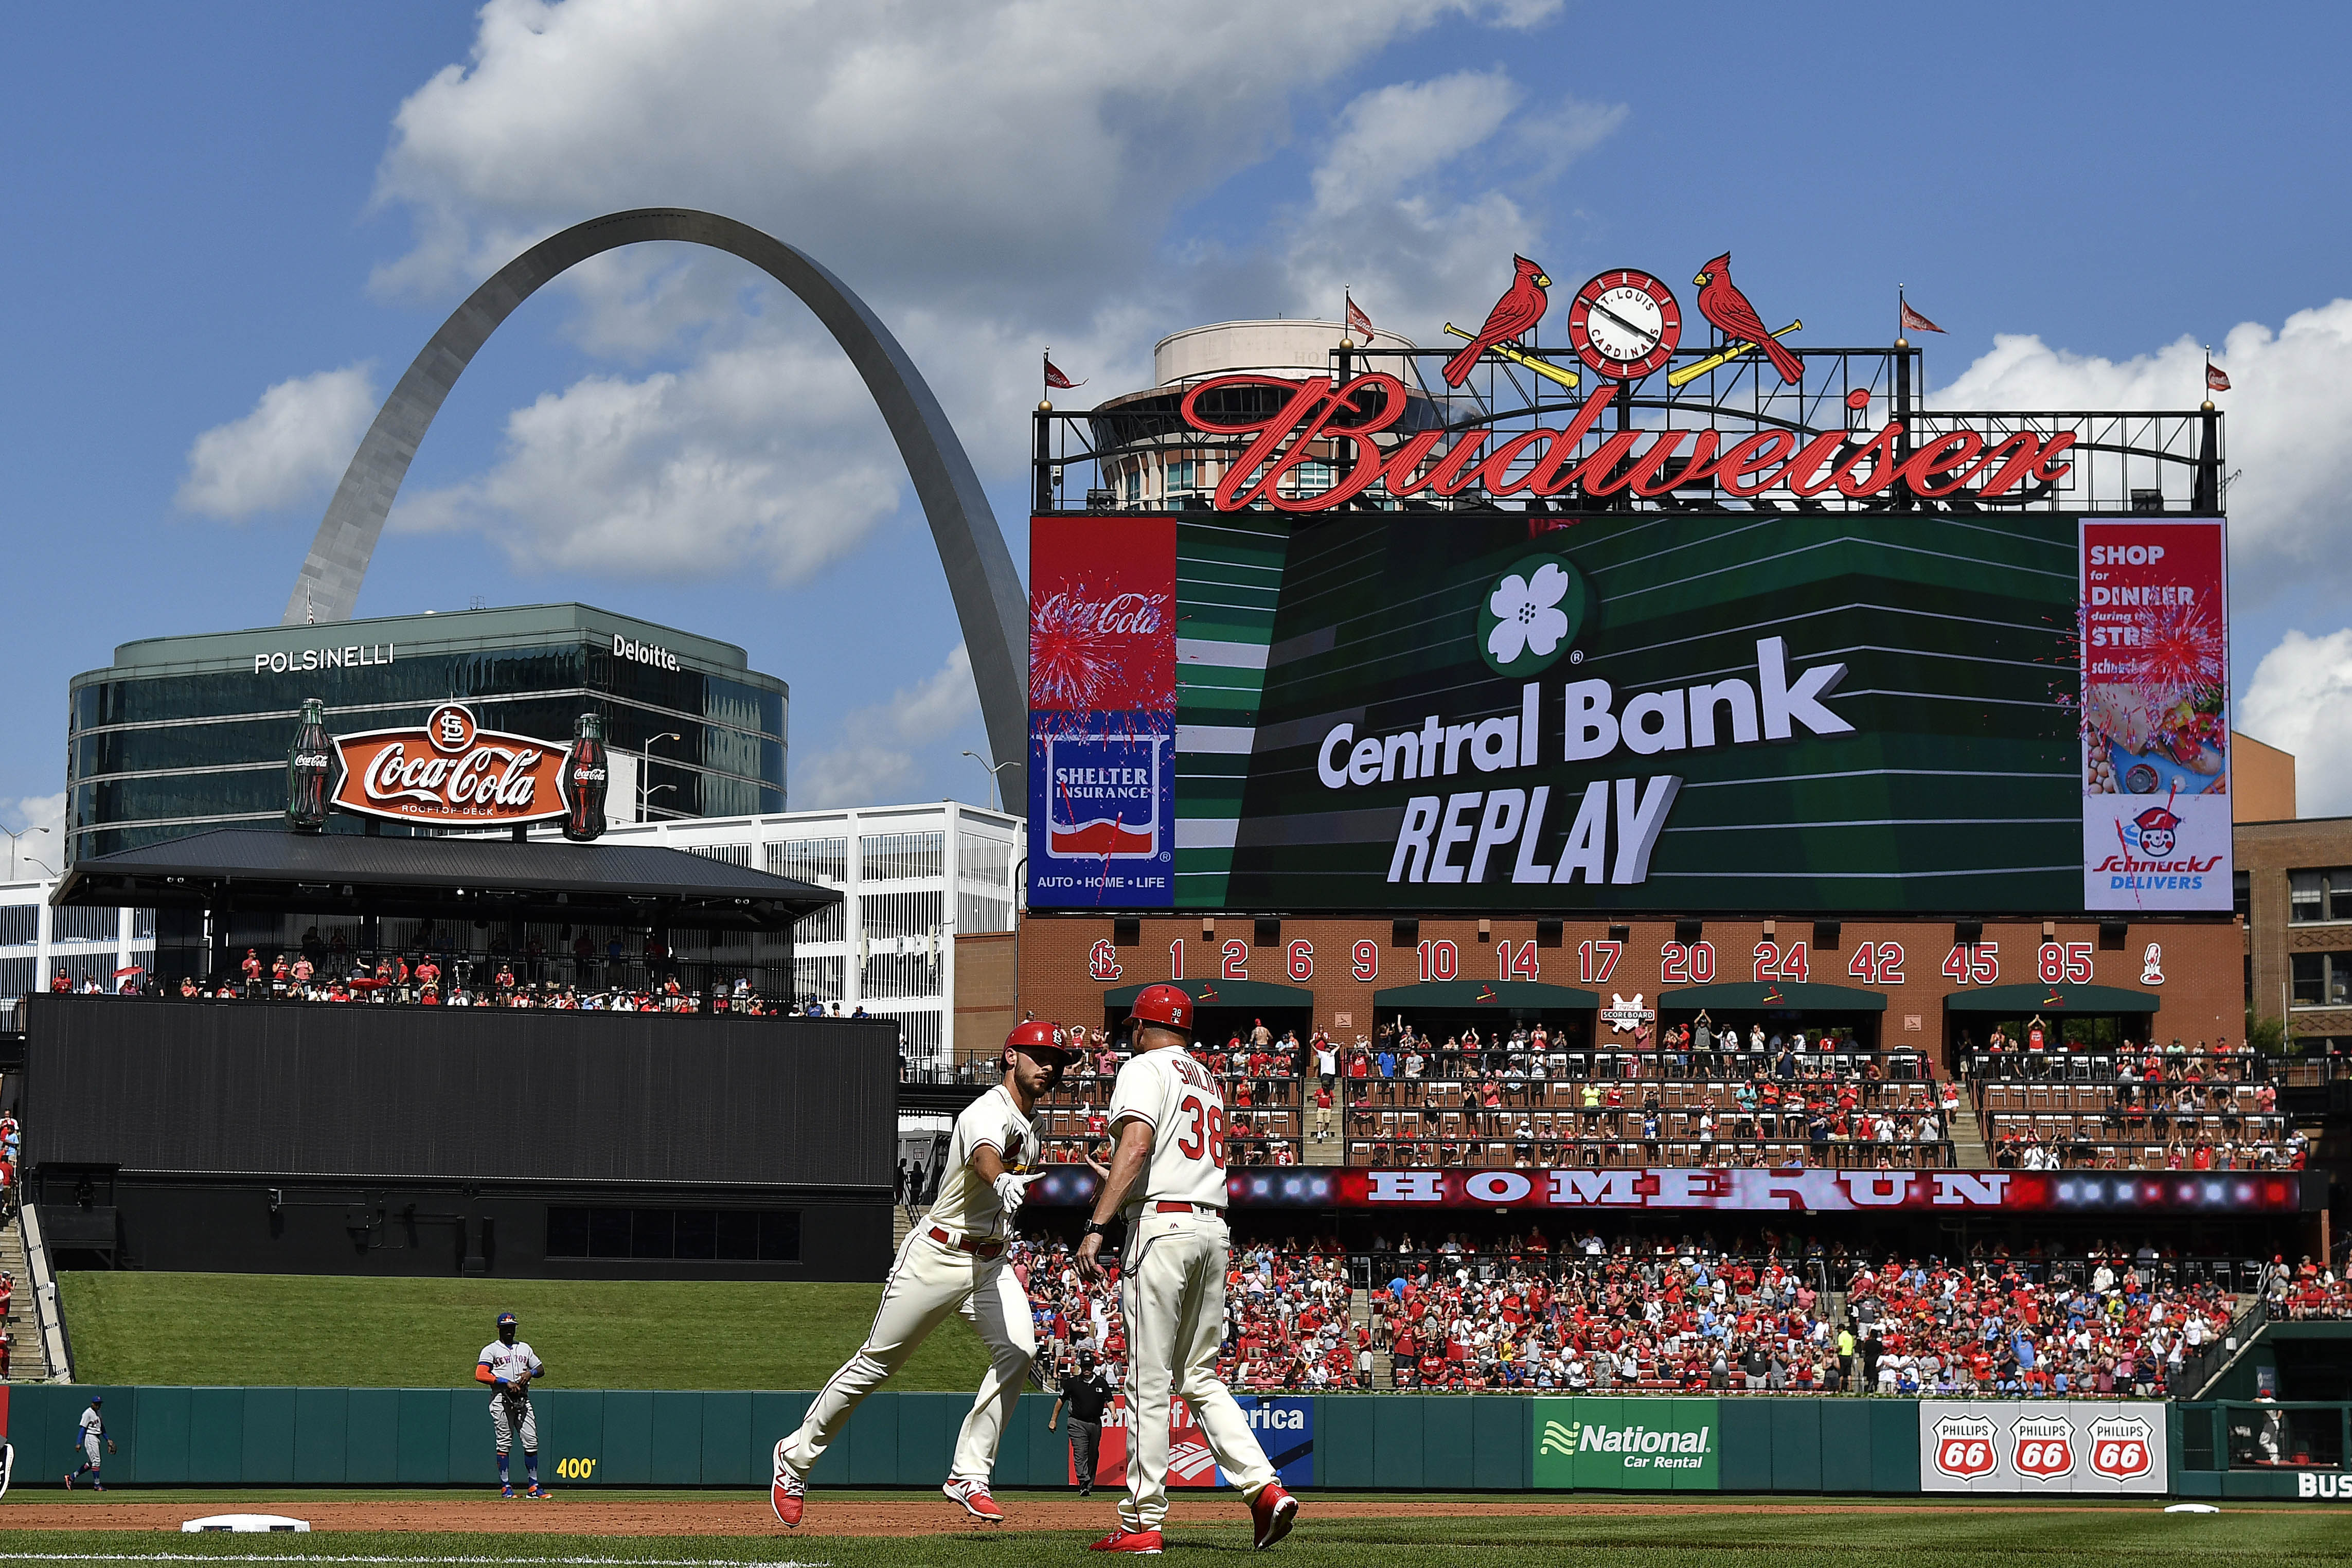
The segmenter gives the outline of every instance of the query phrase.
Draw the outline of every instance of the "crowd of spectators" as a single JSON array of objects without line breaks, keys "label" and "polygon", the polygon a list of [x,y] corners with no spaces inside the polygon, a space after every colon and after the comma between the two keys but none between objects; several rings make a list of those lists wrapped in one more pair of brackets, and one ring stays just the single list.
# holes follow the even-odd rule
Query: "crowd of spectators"
[{"label": "crowd of spectators", "polygon": [[[1347,1164],[1464,1167],[1647,1164],[1944,1166],[1952,1163],[1951,1125],[1962,1110],[1959,1086],[1913,1076],[1915,1060],[1891,1077],[1889,1061],[1833,1037],[1712,1029],[1704,1019],[1671,1027],[1662,1044],[1643,1037],[1640,1050],[1589,1052],[1539,1021],[1500,1024],[1490,1039],[1472,1026],[1439,1037],[1402,1021],[1343,1045],[1323,1029],[1276,1031],[1259,1018],[1194,1046],[1192,1055],[1221,1080],[1226,1102],[1228,1164],[1297,1164],[1306,1142],[1341,1138]],[[1099,1154],[1107,1133],[1101,1112],[1123,1055],[1108,1037],[1075,1025],[1064,1033],[1075,1054],[1061,1088],[1043,1103],[1046,1162],[1074,1163]]]},{"label": "crowd of spectators", "polygon": [[2352,1321],[2352,1273],[2320,1264],[2306,1255],[2294,1266],[2286,1265],[2283,1258],[2277,1259],[2263,1291],[2271,1318],[2295,1321]]},{"label": "crowd of spectators", "polygon": [[2023,1267],[1896,1258],[1856,1270],[1846,1288],[1852,1319],[1882,1350],[1870,1373],[1880,1394],[1979,1394],[2015,1397],[2161,1395],[2183,1361],[2220,1337],[2239,1309],[2237,1299],[2208,1282],[2168,1283],[2128,1257],[2094,1257],[2080,1269],[2053,1270],[2037,1281]]},{"label": "crowd of spectators", "polygon": [[2201,1042],[2192,1051],[2178,1037],[2164,1048],[2126,1039],[2105,1051],[2052,1043],[2045,1029],[2029,1026],[2022,1045],[1996,1026],[1984,1051],[1964,1047],[1961,1059],[1993,1162],[2000,1168],[2032,1170],[2083,1169],[2229,1171],[2302,1169],[2309,1156],[2308,1141],[2278,1109],[2278,1086],[2254,1054]]},{"label": "crowd of spectators", "polygon": [[[1219,1374],[1238,1393],[1403,1389],[1640,1394],[1802,1393],[2038,1398],[2163,1396],[2186,1360],[2217,1340],[2251,1298],[2154,1247],[2053,1247],[2018,1256],[1979,1245],[1968,1258],[1861,1257],[1839,1244],[1770,1233],[1717,1247],[1712,1237],[1573,1237],[1555,1247],[1538,1228],[1484,1243],[1464,1233],[1344,1254],[1335,1240],[1238,1245],[1227,1279],[1227,1321]],[[1020,1240],[1013,1258],[1030,1292],[1041,1347],[1037,1376],[1047,1386],[1088,1357],[1116,1381],[1126,1358],[1115,1272],[1091,1288],[1079,1279],[1062,1242]],[[2267,1291],[2281,1316],[2352,1317],[2352,1283],[2308,1259],[2240,1282]]]},{"label": "crowd of spectators", "polygon": [[[245,1001],[730,1015],[747,1016],[842,1016],[839,1004],[785,1002],[761,995],[745,975],[705,989],[687,985],[676,973],[656,973],[634,983],[598,986],[520,977],[511,961],[453,960],[446,969],[434,953],[388,956],[329,971],[300,952],[280,952],[267,963],[250,947],[234,973],[202,980],[185,977],[148,990],[143,974],[132,970],[116,977],[113,994],[210,1001]],[[47,985],[52,994],[105,994],[95,975],[79,982],[60,967]]]}]

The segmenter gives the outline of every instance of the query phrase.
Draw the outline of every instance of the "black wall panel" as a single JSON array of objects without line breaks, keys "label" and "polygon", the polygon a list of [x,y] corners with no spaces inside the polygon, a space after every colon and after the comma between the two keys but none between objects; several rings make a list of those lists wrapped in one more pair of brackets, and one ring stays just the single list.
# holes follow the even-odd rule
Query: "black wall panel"
[{"label": "black wall panel", "polygon": [[897,1027],[887,1022],[41,996],[29,1004],[24,1123],[26,1164],[115,1165],[129,1173],[771,1185],[887,1190],[894,1174]]}]

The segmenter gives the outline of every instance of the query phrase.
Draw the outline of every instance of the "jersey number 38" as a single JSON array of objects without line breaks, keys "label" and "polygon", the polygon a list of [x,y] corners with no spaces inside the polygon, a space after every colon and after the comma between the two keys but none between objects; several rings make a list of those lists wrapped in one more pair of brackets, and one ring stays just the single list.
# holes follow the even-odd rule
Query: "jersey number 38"
[{"label": "jersey number 38", "polygon": [[1185,1097],[1179,1108],[1180,1116],[1189,1112],[1191,1119],[1189,1129],[1178,1140],[1176,1149],[1185,1158],[1198,1160],[1206,1154],[1217,1169],[1224,1168],[1224,1110],[1221,1104],[1206,1103],[1197,1095]]}]

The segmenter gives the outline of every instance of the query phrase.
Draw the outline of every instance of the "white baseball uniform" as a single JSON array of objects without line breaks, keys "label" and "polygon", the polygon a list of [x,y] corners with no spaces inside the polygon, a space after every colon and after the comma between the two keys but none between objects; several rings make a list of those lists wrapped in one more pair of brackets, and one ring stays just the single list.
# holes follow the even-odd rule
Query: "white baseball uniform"
[{"label": "white baseball uniform", "polygon": [[[520,1405],[519,1421],[506,1398],[494,1388],[488,1404],[498,1454],[509,1454],[518,1437],[525,1454],[537,1453],[538,1446],[535,1415],[526,1392]],[[527,1342],[519,1339],[511,1345],[495,1340],[485,1347],[478,1362],[478,1370],[486,1368],[493,1378],[511,1382],[520,1377],[543,1375],[544,1367]]]},{"label": "white baseball uniform", "polygon": [[950,1479],[987,1484],[1003,1429],[1022,1390],[1037,1346],[1028,1300],[1019,1279],[1004,1263],[1010,1226],[996,1191],[971,1166],[972,1154],[982,1146],[995,1151],[1007,1171],[1023,1171],[1038,1147],[1036,1130],[1002,1084],[976,1100],[957,1119],[938,1196],[901,1246],[862,1348],[821,1389],[799,1428],[776,1447],[778,1466],[806,1479],[862,1399],[895,1373],[950,1312],[962,1312],[990,1349],[991,1365],[959,1435]]},{"label": "white baseball uniform", "polygon": [[1153,1131],[1150,1160],[1123,1212],[1129,1225],[1121,1269],[1122,1303],[1128,1337],[1129,1494],[1118,1510],[1125,1530],[1156,1531],[1166,1514],[1171,1392],[1186,1400],[1215,1458],[1246,1498],[1254,1499],[1276,1474],[1236,1403],[1215,1373],[1225,1319],[1224,1289],[1231,1239],[1225,1222],[1224,1110],[1217,1080],[1181,1049],[1171,1047],[1138,1053],[1118,1072],[1108,1109],[1115,1139],[1123,1121],[1139,1120]]}]

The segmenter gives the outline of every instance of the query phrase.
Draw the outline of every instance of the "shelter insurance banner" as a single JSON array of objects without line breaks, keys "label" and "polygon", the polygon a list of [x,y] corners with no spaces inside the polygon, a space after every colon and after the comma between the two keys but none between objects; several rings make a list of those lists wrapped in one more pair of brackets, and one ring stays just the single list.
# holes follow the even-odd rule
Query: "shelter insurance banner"
[{"label": "shelter insurance banner", "polygon": [[1532,1485],[1538,1489],[1576,1489],[1716,1490],[1718,1485],[1717,1402],[1709,1398],[1536,1397],[1531,1402],[1534,1442]]},{"label": "shelter insurance banner", "polygon": [[[1314,1398],[1238,1394],[1235,1399],[1286,1488],[1304,1488],[1313,1483]],[[1216,1462],[1186,1401],[1179,1398],[1171,1401],[1171,1449],[1167,1484],[1171,1488],[1207,1488],[1230,1485],[1230,1479]],[[1122,1393],[1105,1414],[1094,1483],[1110,1489],[1125,1488],[1127,1481],[1129,1421],[1127,1400]],[[1077,1484],[1074,1455],[1068,1460],[1070,1483]]]},{"label": "shelter insurance banner", "polygon": [[1926,1491],[2164,1493],[2169,1488],[2164,1405],[2158,1402],[2027,1402],[1924,1401],[1920,1402],[1920,1486]]},{"label": "shelter insurance banner", "polygon": [[2225,523],[2219,520],[2162,521],[2083,521],[2080,558],[2084,904],[2090,910],[2228,910],[2232,884]]}]

